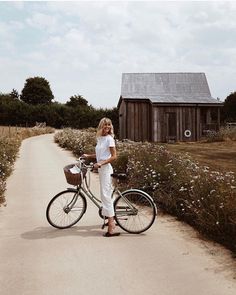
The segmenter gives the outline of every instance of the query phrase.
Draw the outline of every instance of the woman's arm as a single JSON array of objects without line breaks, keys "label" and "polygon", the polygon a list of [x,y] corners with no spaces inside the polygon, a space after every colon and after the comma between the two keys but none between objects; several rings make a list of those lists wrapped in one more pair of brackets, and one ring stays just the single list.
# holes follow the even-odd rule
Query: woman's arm
[{"label": "woman's arm", "polygon": [[115,147],[109,147],[111,155],[111,157],[105,160],[99,161],[99,162],[95,164],[95,169],[97,165],[97,168],[99,168],[103,165],[110,163],[115,160],[116,160],[117,156],[116,149]]}]

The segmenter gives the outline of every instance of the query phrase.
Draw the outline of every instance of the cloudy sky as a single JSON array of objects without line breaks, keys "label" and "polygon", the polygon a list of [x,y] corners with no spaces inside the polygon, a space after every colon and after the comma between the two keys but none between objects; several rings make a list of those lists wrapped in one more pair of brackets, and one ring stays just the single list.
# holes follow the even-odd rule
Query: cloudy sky
[{"label": "cloudy sky", "polygon": [[0,92],[9,93],[14,87],[20,94],[27,77],[42,76],[48,80],[56,100],[63,103],[69,100],[70,96],[77,94],[83,95],[94,107],[116,107],[120,94],[122,72],[205,72],[207,77],[212,96],[223,100],[232,92],[236,90],[236,2],[210,1],[206,2],[200,1],[167,2],[153,1],[99,1],[95,2],[87,1],[60,2],[55,1],[47,2],[10,1],[0,3]]}]

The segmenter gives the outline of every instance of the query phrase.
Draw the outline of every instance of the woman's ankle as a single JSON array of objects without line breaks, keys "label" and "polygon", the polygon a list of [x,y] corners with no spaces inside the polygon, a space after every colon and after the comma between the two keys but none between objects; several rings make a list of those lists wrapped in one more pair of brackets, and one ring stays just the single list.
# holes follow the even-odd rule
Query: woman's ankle
[{"label": "woman's ankle", "polygon": [[114,231],[115,227],[115,222],[113,216],[112,218],[108,218],[108,232],[111,233]]}]

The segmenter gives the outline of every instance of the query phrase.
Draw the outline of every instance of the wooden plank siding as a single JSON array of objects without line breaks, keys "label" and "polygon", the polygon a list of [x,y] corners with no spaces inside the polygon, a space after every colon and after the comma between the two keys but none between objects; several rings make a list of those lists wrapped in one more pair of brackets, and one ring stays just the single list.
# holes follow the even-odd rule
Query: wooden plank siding
[{"label": "wooden plank siding", "polygon": [[119,108],[119,113],[120,135],[121,139],[127,138],[136,141],[151,141],[150,134],[151,136],[150,113],[150,104],[146,102],[138,102],[122,101]]},{"label": "wooden plank siding", "polygon": [[[142,100],[136,100],[122,100],[119,106],[120,139],[124,139],[126,138],[135,141],[171,142],[172,141],[199,141],[203,134],[203,127],[206,127],[206,123],[211,123],[211,112],[216,107],[192,105],[172,105],[154,104],[144,99]],[[219,117],[219,111],[218,111],[215,125],[219,125],[220,122]],[[187,130],[191,131],[191,136],[187,137],[183,134]]]},{"label": "wooden plank siding", "polygon": [[139,135],[140,131],[140,105],[138,104],[134,104],[134,129],[133,127],[134,131],[134,139],[135,141],[139,141],[140,139]]},{"label": "wooden plank siding", "polygon": [[158,134],[158,109],[153,108],[153,125],[152,123],[153,127],[153,140],[154,142],[158,142],[159,137]]},{"label": "wooden plank siding", "polygon": [[[153,142],[167,142],[169,137],[168,130],[168,120],[169,114],[173,113],[176,114],[176,136],[175,141],[194,141],[199,139],[200,130],[199,129],[200,111],[194,107],[169,107],[153,106]],[[185,137],[184,135],[185,130],[191,130],[191,137]]]},{"label": "wooden plank siding", "polygon": [[135,118],[134,115],[135,115],[134,108],[135,104],[131,103],[128,103],[127,106],[127,112],[128,120],[127,125],[128,123],[128,138],[133,138],[131,139],[135,140],[134,133],[134,131],[135,127],[137,128],[137,126],[135,126],[135,125],[134,118]]},{"label": "wooden plank siding", "polygon": [[200,122],[201,122],[200,119],[201,118],[200,115],[200,109],[198,106],[196,109],[196,139],[195,139],[196,141],[200,140],[201,134],[201,130],[200,125],[201,127]]},{"label": "wooden plank siding", "polygon": [[127,117],[126,109],[126,105],[125,101],[122,101],[119,108],[119,137],[122,138],[127,138],[127,129],[126,125]]}]

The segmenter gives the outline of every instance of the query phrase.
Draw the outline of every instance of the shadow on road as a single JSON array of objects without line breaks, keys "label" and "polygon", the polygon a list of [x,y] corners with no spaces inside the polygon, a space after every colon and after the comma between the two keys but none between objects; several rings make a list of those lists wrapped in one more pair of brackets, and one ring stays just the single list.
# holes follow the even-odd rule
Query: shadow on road
[{"label": "shadow on road", "polygon": [[55,229],[51,227],[38,227],[30,231],[25,232],[20,235],[24,239],[34,240],[39,239],[52,239],[60,237],[73,236],[79,236],[83,237],[94,236],[101,236],[102,234],[100,225],[92,225],[88,226],[83,226],[60,230],[59,229]]},{"label": "shadow on road", "polygon": [[[47,227],[38,227],[30,231],[25,232],[21,234],[21,238],[30,240],[45,239],[52,239],[62,237],[70,236],[91,237],[100,237],[103,235],[104,231],[101,230],[101,226],[99,225],[92,225],[88,226],[81,226],[77,227],[75,226],[71,228],[65,229],[55,229],[49,226]],[[122,233],[122,237],[127,236],[125,237],[140,238],[146,235],[144,233],[136,235],[123,232]],[[116,231],[119,231],[118,227]]]}]

